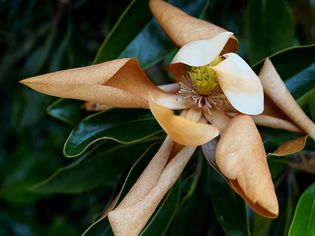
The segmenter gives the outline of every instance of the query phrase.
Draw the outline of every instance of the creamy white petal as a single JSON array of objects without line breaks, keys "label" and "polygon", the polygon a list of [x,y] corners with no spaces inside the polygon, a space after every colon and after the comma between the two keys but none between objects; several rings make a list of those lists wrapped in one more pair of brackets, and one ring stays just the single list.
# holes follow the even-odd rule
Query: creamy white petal
[{"label": "creamy white petal", "polygon": [[245,114],[254,115],[260,114],[264,108],[264,97],[263,88],[260,81],[258,77],[251,68],[241,57],[234,53],[228,53],[224,54],[225,60],[220,63],[212,68],[215,72],[220,85],[225,95],[228,99],[233,107],[237,110]]},{"label": "creamy white petal", "polygon": [[165,92],[172,93],[177,93],[175,92],[179,91],[180,88],[178,83],[169,83],[171,84],[167,84],[159,85],[158,87]]},{"label": "creamy white petal", "polygon": [[230,32],[222,32],[211,38],[206,40],[200,40],[194,41],[185,45],[181,48],[179,50],[173,59],[171,63],[172,64],[178,63],[182,63],[191,66],[202,66],[206,65],[210,63],[221,53],[229,39],[234,34]]}]

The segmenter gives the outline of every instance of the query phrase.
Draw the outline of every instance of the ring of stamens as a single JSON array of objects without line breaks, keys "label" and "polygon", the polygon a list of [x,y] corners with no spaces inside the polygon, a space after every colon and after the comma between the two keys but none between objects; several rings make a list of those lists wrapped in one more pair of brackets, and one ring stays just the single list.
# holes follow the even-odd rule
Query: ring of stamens
[{"label": "ring of stamens", "polygon": [[198,108],[206,108],[211,114],[210,109],[212,108],[216,108],[214,109],[220,110],[220,108],[226,104],[227,104],[227,100],[220,87],[219,87],[212,91],[213,92],[209,95],[202,95],[198,94],[192,86],[189,86],[181,82],[179,84],[180,88],[178,92],[182,97],[181,99],[191,99]]},{"label": "ring of stamens", "polygon": [[179,90],[178,92],[181,96],[180,100],[189,100],[192,102],[192,106],[196,106],[197,108],[202,110],[202,112],[208,121],[212,123],[212,116],[211,109],[219,110],[228,103],[227,99],[219,85],[211,68],[204,66],[200,68],[193,67],[192,69],[188,70],[186,74],[182,75],[181,81],[185,81],[179,83]]}]

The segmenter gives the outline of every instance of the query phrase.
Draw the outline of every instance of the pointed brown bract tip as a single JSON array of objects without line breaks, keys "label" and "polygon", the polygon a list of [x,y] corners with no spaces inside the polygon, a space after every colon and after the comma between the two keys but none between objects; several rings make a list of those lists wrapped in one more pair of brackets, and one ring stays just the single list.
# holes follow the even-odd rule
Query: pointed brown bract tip
[{"label": "pointed brown bract tip", "polygon": [[19,83],[26,85],[27,85],[27,79],[22,79],[24,80],[20,80]]},{"label": "pointed brown bract tip", "polygon": [[38,78],[40,76],[34,76],[36,77],[32,77],[25,79],[21,80],[18,82],[30,88],[39,92],[42,92],[40,88],[42,83],[41,82]]},{"label": "pointed brown bract tip", "polygon": [[24,85],[29,86],[32,82],[32,81],[29,77],[28,79],[24,79],[19,81],[19,83],[23,84]]},{"label": "pointed brown bract tip", "polygon": [[244,199],[251,208],[254,211],[258,214],[262,216],[267,218],[274,219],[278,217],[279,212],[279,208],[278,201],[275,195],[273,194],[269,195],[265,195],[264,203],[257,202],[253,202],[244,192],[236,180],[230,180],[231,187]]}]

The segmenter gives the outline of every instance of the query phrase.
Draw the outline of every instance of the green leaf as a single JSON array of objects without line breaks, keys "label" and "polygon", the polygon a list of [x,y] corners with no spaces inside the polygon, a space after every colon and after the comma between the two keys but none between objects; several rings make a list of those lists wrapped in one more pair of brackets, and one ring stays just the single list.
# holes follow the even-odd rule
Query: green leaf
[{"label": "green leaf", "polygon": [[152,16],[149,9],[147,0],[133,0],[128,6],[120,17],[111,31],[102,44],[93,62],[95,64],[114,59],[118,57],[118,56],[141,30],[145,26]]},{"label": "green leaf", "polygon": [[82,102],[77,100],[65,99],[58,99],[47,107],[47,113],[51,116],[62,121],[72,125],[74,125],[80,121],[81,115],[81,108]]},{"label": "green leaf", "polygon": [[180,182],[177,181],[166,196],[162,203],[159,205],[155,213],[147,225],[139,235],[156,236],[166,235],[166,232],[173,218],[179,204],[181,190],[180,187]]},{"label": "green leaf", "polygon": [[[155,19],[152,19],[143,29],[133,40],[122,52],[122,53],[118,56],[122,58],[127,57],[134,57],[138,59],[143,68],[147,68],[161,60],[168,55],[168,54],[174,47]],[[189,14],[189,15],[197,17],[201,15],[206,7],[208,6],[210,0],[195,0],[197,1],[184,0],[179,2],[177,1],[171,0],[170,4],[176,5],[181,9]],[[145,48],[143,47],[145,44]]]},{"label": "green leaf", "polygon": [[215,213],[220,224],[226,235],[230,236],[243,235],[250,235],[249,230],[249,225],[248,218],[246,210],[245,202],[234,192],[223,178],[212,168],[208,166],[209,189],[212,205],[214,209]]},{"label": "green leaf", "polygon": [[313,88],[310,94],[309,101],[309,108],[312,120],[315,121],[315,89]]},{"label": "green leaf", "polygon": [[201,191],[197,190],[186,200],[184,204],[181,204],[180,208],[178,209],[175,217],[172,223],[172,225],[167,235],[177,236],[188,235],[202,235],[204,226],[208,217],[207,206],[206,198],[202,195]]},{"label": "green leaf", "polygon": [[281,157],[277,156],[273,156],[273,153],[268,153],[267,157],[268,163],[268,164],[273,181],[276,181],[282,173],[288,169],[288,159]]},{"label": "green leaf", "polygon": [[114,187],[117,182],[124,171],[128,169],[139,157],[145,155],[150,148],[148,143],[143,144],[123,145],[118,145],[114,146],[110,145],[105,145],[104,147],[88,156],[84,156],[73,163],[56,171],[54,174],[44,181],[32,187],[32,190],[37,192],[44,193],[79,193],[93,189],[97,187],[104,186]]},{"label": "green leaf", "polygon": [[296,99],[302,96],[306,93],[311,89],[315,87],[315,63],[314,63],[299,73],[290,78],[285,81],[285,83],[288,89]]},{"label": "green leaf", "polygon": [[[278,218],[274,220],[272,220],[272,228],[270,234],[271,235],[282,235],[287,236],[288,234],[289,228],[293,217],[294,211],[298,198],[299,193],[298,192],[298,188],[296,180],[294,175],[292,171],[287,174],[287,178],[283,179],[282,183],[276,187],[277,189],[277,195],[279,203],[280,209],[280,214]],[[277,182],[274,183],[279,183],[280,181],[280,177]]]},{"label": "green leaf", "polygon": [[[300,72],[314,63],[315,44],[310,44],[312,45],[307,45],[292,47],[283,50],[268,56],[271,60],[277,70],[277,71],[283,80],[287,80],[296,74]],[[256,63],[253,68],[257,74],[258,73],[263,64],[264,60],[263,58],[262,60]]]},{"label": "green leaf", "polygon": [[306,112],[308,113],[310,110],[310,98],[312,93],[314,89],[312,89],[310,90],[302,96],[297,99],[297,102],[302,109],[303,109],[305,113]]},{"label": "green leaf", "polygon": [[251,0],[247,10],[247,16],[246,29],[248,38],[250,62],[254,63],[271,54],[288,47],[292,46],[294,42],[294,27],[292,13],[290,8],[286,1],[282,0]]},{"label": "green leaf", "polygon": [[197,161],[196,169],[194,173],[189,176],[182,181],[182,195],[184,195],[181,199],[180,204],[176,212],[176,214],[167,235],[177,236],[184,235],[202,235],[203,228],[203,224],[205,224],[208,217],[206,197],[204,195],[204,191],[196,188],[203,185],[198,185],[200,182],[200,177],[202,169],[202,165],[203,157],[199,155]]},{"label": "green leaf", "polygon": [[114,236],[114,235],[111,228],[108,218],[107,217],[103,219],[94,224],[86,231],[81,235],[84,236],[101,236],[99,235],[106,236]]},{"label": "green leaf", "polygon": [[76,157],[85,151],[92,144],[100,140],[113,140],[124,144],[128,144],[143,141],[157,134],[162,130],[152,115],[145,110],[141,109],[113,109],[108,111],[95,114],[83,119],[73,130],[66,141],[64,147],[64,155],[68,157]]},{"label": "green leaf", "polygon": [[308,187],[304,193],[301,196],[299,200],[297,205],[292,223],[289,230],[289,236],[298,236],[302,235],[305,236],[313,236],[315,231],[315,183],[314,183],[309,187]]},{"label": "green leaf", "polygon": [[254,213],[253,217],[252,234],[254,236],[263,236],[270,235],[270,233],[272,225],[272,220],[261,216],[255,213]]}]

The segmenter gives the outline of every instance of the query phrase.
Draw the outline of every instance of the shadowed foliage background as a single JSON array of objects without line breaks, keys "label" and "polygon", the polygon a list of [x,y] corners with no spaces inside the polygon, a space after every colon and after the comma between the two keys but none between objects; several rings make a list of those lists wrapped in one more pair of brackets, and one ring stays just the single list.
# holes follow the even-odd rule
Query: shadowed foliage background
[{"label": "shadowed foliage background", "polygon": [[[138,161],[126,184],[130,185],[143,168],[157,148],[153,143],[162,141],[163,133],[146,111],[138,110],[128,111],[128,115],[135,123],[126,141],[122,130],[114,127],[130,127],[129,120],[116,118],[127,114],[120,109],[94,115],[80,109],[82,102],[67,100],[60,100],[40,94],[18,84],[21,79],[38,74],[100,62],[120,57],[137,57],[155,83],[163,83],[170,80],[166,65],[177,51],[153,19],[147,5],[147,1],[109,0],[46,1],[0,0],[0,125],[0,235],[32,236],[37,235],[80,235],[96,219],[120,188],[132,165]],[[306,208],[315,198],[314,173],[314,143],[309,140],[304,151],[293,156],[278,158],[273,156],[269,160],[280,204],[280,217],[273,221],[262,218],[249,211],[247,215],[243,201],[231,191],[222,178],[204,161],[201,152],[191,161],[183,176],[171,190],[143,234],[152,235],[251,235],[287,235],[299,197],[301,201],[293,223],[303,218],[309,219],[304,227],[309,235],[315,232],[314,219],[315,207]],[[246,1],[220,0],[171,0],[170,2],[192,15],[205,19],[234,32],[240,42],[239,54],[246,59],[257,71],[262,58],[278,53],[272,59],[290,90],[303,108],[315,120],[315,45],[315,28],[314,24],[315,0],[250,0]],[[268,129],[260,129],[267,150],[271,152],[282,143],[297,135],[292,133]],[[88,231],[87,235],[111,235],[107,220]],[[106,140],[94,142],[105,136],[115,137],[128,145]],[[134,132],[153,121],[147,131]],[[289,235],[298,235],[293,225]],[[104,126],[105,122],[113,123],[113,127]],[[307,186],[309,190],[300,198]],[[63,145],[68,137],[66,144],[63,151]]]}]

